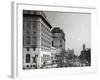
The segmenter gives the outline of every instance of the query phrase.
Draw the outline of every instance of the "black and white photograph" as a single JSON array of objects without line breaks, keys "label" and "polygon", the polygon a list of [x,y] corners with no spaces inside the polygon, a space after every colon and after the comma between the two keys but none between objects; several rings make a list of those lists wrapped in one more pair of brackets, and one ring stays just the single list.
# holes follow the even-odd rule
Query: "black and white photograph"
[{"label": "black and white photograph", "polygon": [[23,65],[22,70],[37,69],[61,68],[78,67],[90,67],[91,65],[91,14],[89,13],[70,12],[51,11],[30,10],[23,10],[23,34],[22,41],[23,39],[22,60]]}]

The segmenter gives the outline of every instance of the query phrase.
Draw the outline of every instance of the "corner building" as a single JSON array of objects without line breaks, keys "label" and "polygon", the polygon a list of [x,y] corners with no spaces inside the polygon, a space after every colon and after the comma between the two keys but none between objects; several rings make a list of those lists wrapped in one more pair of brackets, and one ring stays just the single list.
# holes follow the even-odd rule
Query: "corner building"
[{"label": "corner building", "polygon": [[63,61],[65,48],[65,34],[63,30],[58,27],[54,27],[51,32],[52,32],[52,46],[56,48],[56,55],[57,61],[56,61],[58,65],[58,67],[59,67],[63,65]]},{"label": "corner building", "polygon": [[51,60],[51,48],[52,44],[51,35],[51,30],[52,26],[49,23],[46,18],[46,15],[41,11],[37,11],[23,10],[23,69],[41,68],[42,67],[44,63],[49,63]]}]

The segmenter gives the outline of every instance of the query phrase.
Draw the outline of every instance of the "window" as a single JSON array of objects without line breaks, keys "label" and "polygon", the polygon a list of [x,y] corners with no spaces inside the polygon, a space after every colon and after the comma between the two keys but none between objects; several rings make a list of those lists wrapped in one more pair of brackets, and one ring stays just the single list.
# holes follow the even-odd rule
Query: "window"
[{"label": "window", "polygon": [[27,51],[29,51],[29,48],[27,46]]},{"label": "window", "polygon": [[31,42],[27,41],[27,45],[30,45],[30,43]]},{"label": "window", "polygon": [[26,38],[30,39],[30,36],[26,36]]},{"label": "window", "polygon": [[52,45],[54,48],[54,42],[52,40]]},{"label": "window", "polygon": [[35,39],[36,39],[36,36],[31,36]]},{"label": "window", "polygon": [[31,25],[31,22],[26,22],[26,28],[29,29],[30,29]]},{"label": "window", "polygon": [[26,57],[26,63],[30,63],[30,54],[27,54]]},{"label": "window", "polygon": [[33,25],[34,30],[36,28],[37,28],[35,24],[35,26]]},{"label": "window", "polygon": [[30,31],[28,29],[27,34],[30,34]]},{"label": "window", "polygon": [[26,40],[25,40],[27,45],[30,45],[30,36],[26,36]]}]

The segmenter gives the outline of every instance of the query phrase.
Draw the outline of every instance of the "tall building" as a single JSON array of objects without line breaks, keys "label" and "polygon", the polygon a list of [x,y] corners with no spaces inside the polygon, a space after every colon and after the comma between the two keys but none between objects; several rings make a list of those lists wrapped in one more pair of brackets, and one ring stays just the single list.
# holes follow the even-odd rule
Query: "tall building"
[{"label": "tall building", "polygon": [[83,50],[81,52],[80,56],[79,56],[82,63],[85,64],[87,65],[85,66],[90,66],[91,64],[91,49],[90,48],[86,48],[84,43],[83,45]]},{"label": "tall building", "polygon": [[49,23],[46,18],[46,16],[43,12],[39,11],[23,10],[23,69],[41,68],[45,62],[46,63],[47,63],[51,61],[51,49],[52,43],[51,34],[51,30],[52,26]]},{"label": "tall building", "polygon": [[58,66],[58,68],[61,64],[62,66],[62,61],[64,57],[65,45],[65,34],[62,29],[61,29],[58,27],[54,27],[51,32],[52,34],[52,47],[55,47],[56,49],[56,55]]}]

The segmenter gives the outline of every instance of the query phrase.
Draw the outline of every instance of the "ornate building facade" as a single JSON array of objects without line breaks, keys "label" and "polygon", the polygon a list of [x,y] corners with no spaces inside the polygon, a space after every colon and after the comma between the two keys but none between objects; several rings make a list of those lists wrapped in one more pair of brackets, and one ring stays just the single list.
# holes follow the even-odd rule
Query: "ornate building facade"
[{"label": "ornate building facade", "polygon": [[33,11],[23,10],[23,69],[41,68],[45,62],[46,63],[47,63],[51,61],[51,48],[52,44],[51,33],[51,29],[52,27],[49,23],[46,18],[46,16],[43,12],[39,11]]},{"label": "ornate building facade", "polygon": [[57,61],[56,61],[58,65],[58,67],[62,66],[64,58],[63,60],[64,56],[65,46],[65,34],[62,29],[61,29],[58,27],[54,27],[51,32],[52,32],[52,46],[56,48],[56,55]]}]

